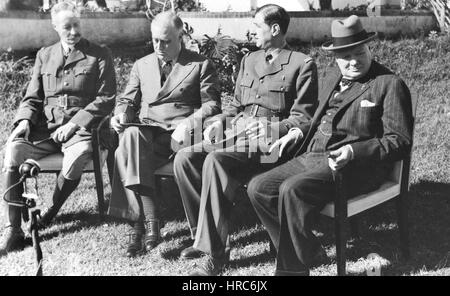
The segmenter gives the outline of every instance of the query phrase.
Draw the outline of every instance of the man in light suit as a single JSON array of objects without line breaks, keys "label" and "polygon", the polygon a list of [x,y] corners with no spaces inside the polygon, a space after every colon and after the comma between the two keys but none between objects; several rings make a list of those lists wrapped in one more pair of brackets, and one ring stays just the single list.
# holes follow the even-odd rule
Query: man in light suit
[{"label": "man in light suit", "polygon": [[[80,15],[73,4],[62,2],[54,6],[51,11],[52,23],[61,41],[49,47],[42,48],[37,54],[32,76],[25,95],[20,105],[14,120],[15,128],[8,140],[4,168],[6,172],[4,179],[6,188],[16,183],[20,177],[18,168],[28,157],[37,160],[47,155],[62,151],[64,155],[62,169],[57,179],[52,205],[39,221],[41,227],[49,224],[63,204],[79,183],[83,168],[92,157],[91,128],[111,112],[115,105],[116,84],[114,66],[110,51],[106,48],[92,43],[81,37]],[[23,244],[23,233],[21,229],[21,209],[15,206],[7,206],[9,223],[0,253],[19,249]],[[6,198],[14,201],[21,200],[23,186],[18,186],[9,191]]]},{"label": "man in light suit", "polygon": [[[279,5],[270,4],[261,7],[256,11],[254,19],[256,45],[262,49],[249,54],[243,58],[236,84],[234,99],[224,112],[207,120],[203,143],[178,151],[174,161],[174,171],[194,240],[193,246],[182,251],[181,257],[188,259],[207,254],[204,265],[199,267],[192,275],[217,275],[229,259],[229,238],[230,216],[233,204],[237,200],[238,192],[250,177],[273,166],[280,161],[277,154],[267,154],[270,141],[276,141],[278,137],[286,134],[293,126],[306,132],[317,104],[317,73],[314,61],[302,53],[293,51],[288,48],[285,37],[289,23],[289,14]],[[225,140],[220,139],[224,132]]]},{"label": "man in light suit", "polygon": [[115,109],[115,114],[111,121],[111,125],[119,134],[119,144],[115,156],[115,165],[109,214],[133,221],[134,225],[126,255],[132,257],[154,248],[160,241],[160,222],[158,210],[158,196],[154,196],[154,171],[168,161],[171,154],[182,146],[189,146],[194,129],[201,136],[203,119],[220,112],[220,91],[216,72],[212,62],[200,55],[184,48],[182,44],[183,22],[177,15],[171,12],[163,12],[155,17],[151,25],[152,38],[155,52],[138,60],[132,68],[128,84]]},{"label": "man in light suit", "polygon": [[256,177],[249,183],[248,192],[251,201],[258,215],[268,231],[272,241],[278,251],[275,275],[309,275],[309,268],[325,253],[311,230],[315,216],[329,202],[333,200],[334,190],[332,171],[345,168],[349,197],[377,189],[393,166],[393,162],[405,156],[411,148],[413,123],[411,99],[409,89],[402,80],[388,69],[372,59],[372,55],[366,43],[376,37],[376,33],[366,33],[358,17],[353,15],[346,19],[333,21],[331,31],[333,40],[323,45],[324,50],[334,52],[337,68],[327,70],[319,85],[319,105],[307,133],[297,132],[289,134],[273,144],[287,147],[296,142],[301,143],[295,158],[284,164]]}]

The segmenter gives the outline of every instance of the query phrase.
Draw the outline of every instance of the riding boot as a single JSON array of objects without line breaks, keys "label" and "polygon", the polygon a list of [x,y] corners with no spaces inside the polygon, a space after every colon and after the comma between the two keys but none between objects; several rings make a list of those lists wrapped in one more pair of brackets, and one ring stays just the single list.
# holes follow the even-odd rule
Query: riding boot
[{"label": "riding boot", "polygon": [[38,224],[39,228],[44,228],[48,226],[56,215],[64,203],[70,195],[76,188],[80,182],[80,178],[73,180],[67,179],[60,173],[58,177],[56,186],[53,195],[53,202],[52,206],[48,209],[41,219],[38,220]]},{"label": "riding boot", "polygon": [[[9,205],[5,205],[7,214],[8,222],[1,241],[0,244],[0,256],[6,255],[9,252],[20,250],[25,246],[25,242],[24,233],[21,228],[21,218],[22,208],[20,207]],[[5,190],[19,181],[20,175],[17,168],[10,168],[9,171],[4,174],[5,181],[4,188]],[[23,192],[23,184],[19,184],[7,192],[5,196],[6,200],[17,201],[21,201]]]}]

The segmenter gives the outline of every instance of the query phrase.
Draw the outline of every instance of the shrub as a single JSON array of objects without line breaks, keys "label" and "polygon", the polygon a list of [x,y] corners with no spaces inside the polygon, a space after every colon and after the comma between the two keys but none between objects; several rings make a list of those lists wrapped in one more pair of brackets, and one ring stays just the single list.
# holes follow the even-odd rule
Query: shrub
[{"label": "shrub", "polygon": [[225,95],[229,95],[233,94],[236,80],[239,70],[241,61],[244,55],[250,51],[257,48],[248,42],[246,43],[237,43],[228,36],[222,34],[220,28],[215,36],[211,37],[205,34],[200,47],[200,53],[211,59],[215,63],[221,84],[221,90]]},{"label": "shrub", "polygon": [[0,110],[9,110],[17,108],[21,98],[25,94],[27,83],[29,81],[32,70],[32,61],[28,56],[15,60],[11,52],[5,52],[0,55],[0,97],[1,99]]}]

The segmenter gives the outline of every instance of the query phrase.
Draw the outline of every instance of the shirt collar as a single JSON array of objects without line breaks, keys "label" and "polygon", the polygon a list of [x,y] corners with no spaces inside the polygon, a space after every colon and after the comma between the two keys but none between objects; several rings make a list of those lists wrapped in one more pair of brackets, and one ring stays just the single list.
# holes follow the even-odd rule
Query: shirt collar
[{"label": "shirt collar", "polygon": [[267,62],[272,63],[274,62],[279,55],[282,49],[287,45],[286,42],[285,42],[282,47],[278,48],[271,48],[267,50],[266,50],[265,54],[266,58],[269,54],[270,55],[273,57]]},{"label": "shirt collar", "polygon": [[63,50],[64,55],[66,55],[66,56],[72,51],[73,51],[75,46],[71,46],[66,43],[63,41],[61,41],[61,45]]}]

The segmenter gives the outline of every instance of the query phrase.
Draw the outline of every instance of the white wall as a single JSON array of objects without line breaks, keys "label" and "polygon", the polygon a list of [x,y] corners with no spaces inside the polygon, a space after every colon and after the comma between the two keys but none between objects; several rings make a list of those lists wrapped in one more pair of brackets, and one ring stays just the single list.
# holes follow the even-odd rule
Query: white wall
[{"label": "white wall", "polygon": [[[208,11],[214,12],[218,12],[225,11],[229,8],[231,8],[231,11],[240,12],[245,12],[251,10],[251,0],[200,0],[200,1]],[[277,4],[283,7],[289,11],[309,11],[309,4],[313,4],[313,8],[317,9],[319,4],[319,0],[252,0],[257,3],[255,4],[259,7],[266,4],[272,3]]]},{"label": "white wall", "polygon": [[[217,12],[222,11],[226,11],[229,7],[233,11],[241,12],[250,11],[251,7],[251,0],[200,0],[207,10]],[[319,5],[319,0],[254,0],[257,4],[257,6],[261,6],[268,3],[272,3],[277,4],[283,7],[289,11],[305,11],[309,10],[309,4],[311,4],[313,8],[317,9]],[[342,9],[348,6],[350,7],[354,7],[367,4],[370,1],[366,0],[332,0],[333,9]]]},{"label": "white wall", "polygon": [[356,7],[360,5],[367,5],[369,1],[367,0],[332,0],[332,5],[333,9],[342,9],[348,6],[351,7]]}]

